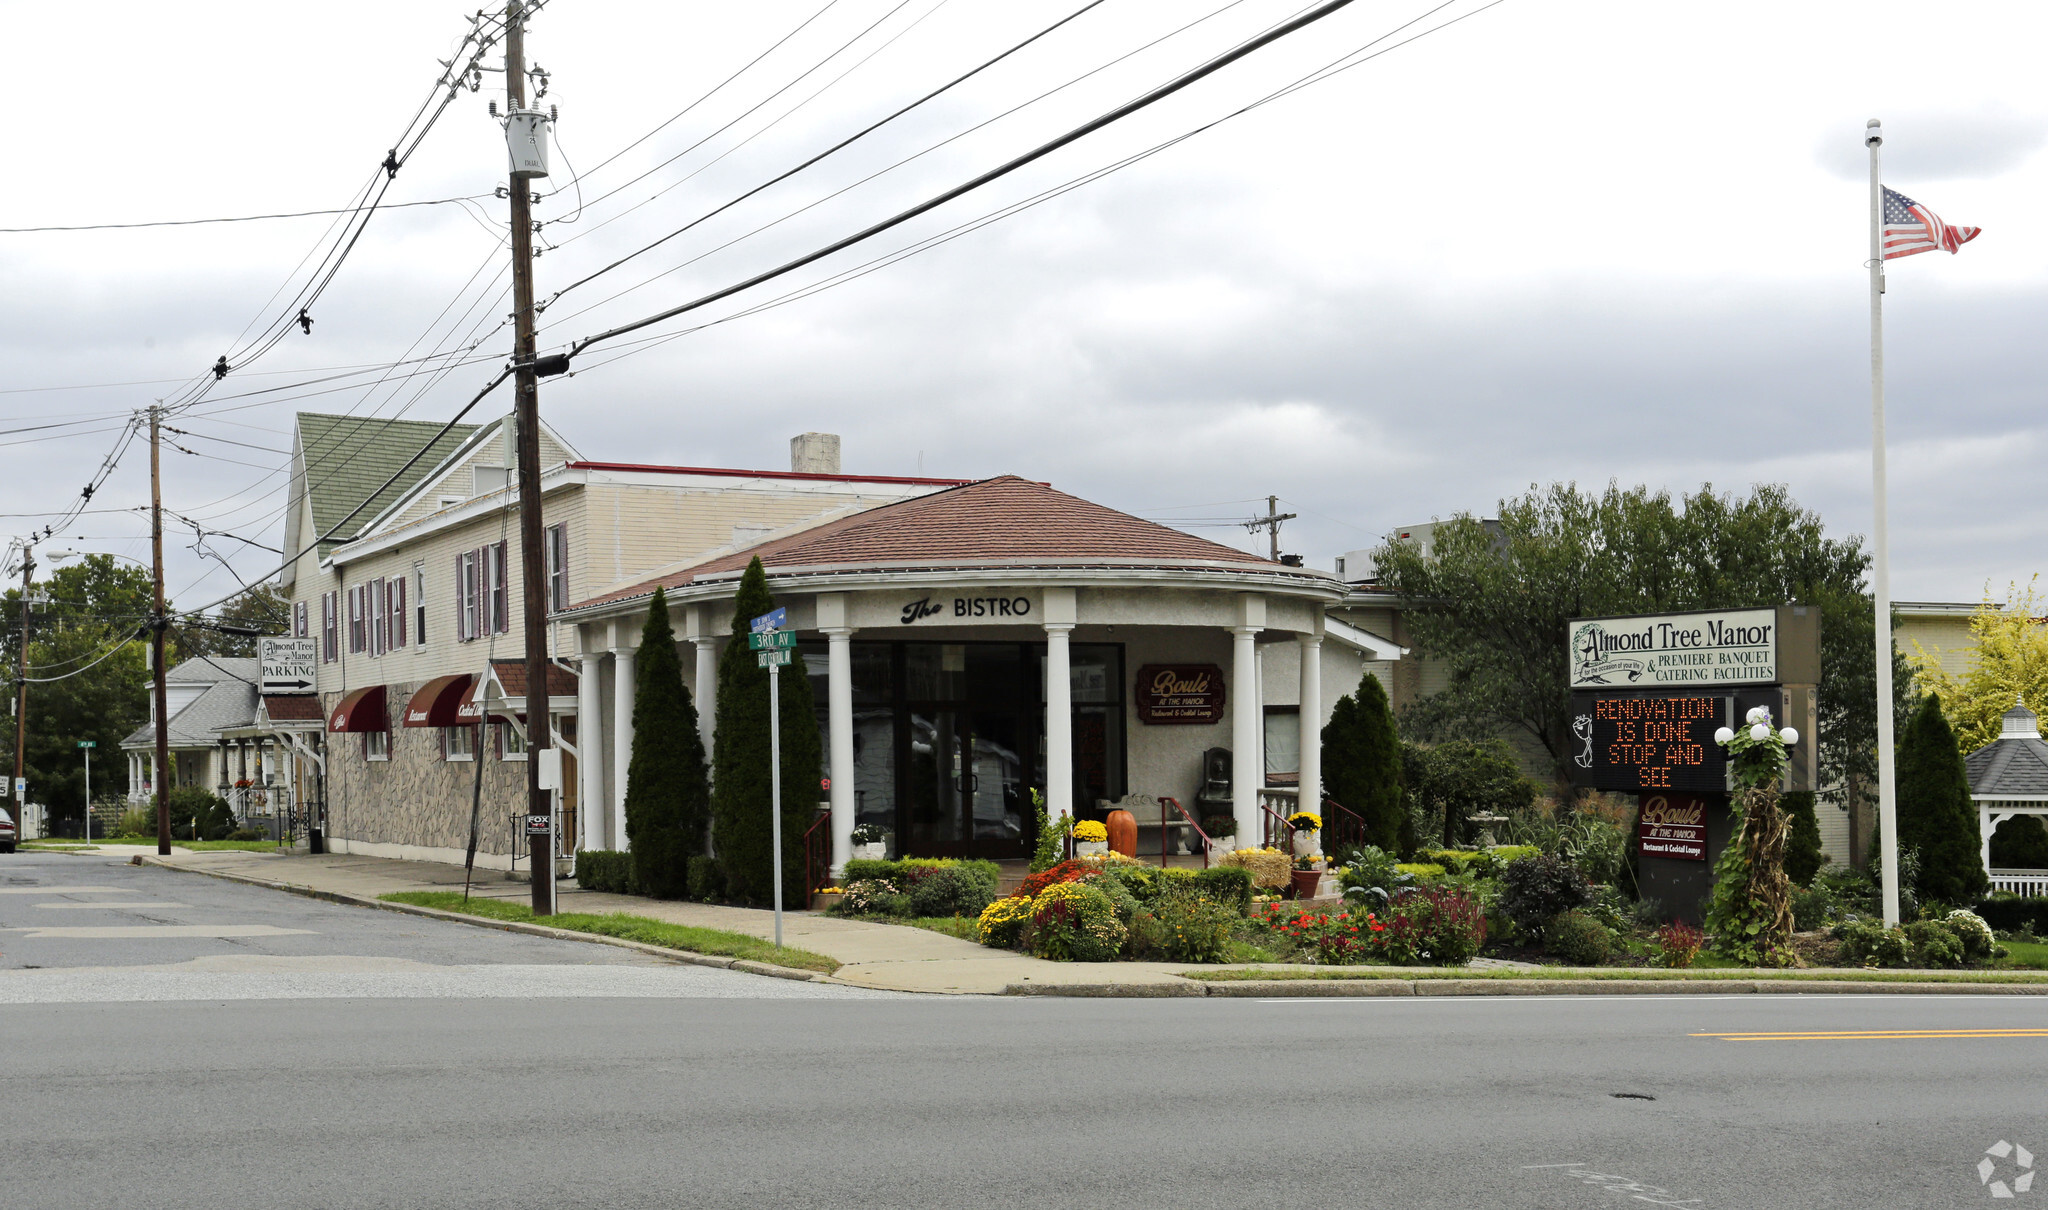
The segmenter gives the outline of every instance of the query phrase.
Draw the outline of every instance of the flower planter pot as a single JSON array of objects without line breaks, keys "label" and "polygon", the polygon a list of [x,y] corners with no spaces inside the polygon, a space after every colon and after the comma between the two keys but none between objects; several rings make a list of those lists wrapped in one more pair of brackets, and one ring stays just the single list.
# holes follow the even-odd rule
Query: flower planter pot
[{"label": "flower planter pot", "polygon": [[1105,854],[1109,849],[1108,841],[1096,841],[1092,842],[1074,841],[1074,852],[1076,857]]},{"label": "flower planter pot", "polygon": [[812,895],[811,910],[821,912],[839,903],[844,897],[843,892],[817,892]]},{"label": "flower planter pot", "polygon": [[863,860],[885,860],[887,847],[886,842],[872,842],[872,843],[852,845],[851,854],[854,859]]},{"label": "flower planter pot", "polygon": [[1320,872],[1311,870],[1294,870],[1291,876],[1294,895],[1297,900],[1314,898],[1319,882],[1323,876]]},{"label": "flower planter pot", "polygon": [[1308,856],[1320,852],[1320,829],[1294,831],[1292,839],[1292,852],[1298,856]]}]

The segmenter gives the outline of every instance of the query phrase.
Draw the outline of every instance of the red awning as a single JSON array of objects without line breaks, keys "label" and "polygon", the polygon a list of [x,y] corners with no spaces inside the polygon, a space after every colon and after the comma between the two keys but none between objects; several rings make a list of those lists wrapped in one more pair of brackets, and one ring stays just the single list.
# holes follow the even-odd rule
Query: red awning
[{"label": "red awning", "polygon": [[379,685],[356,690],[345,696],[329,715],[328,730],[335,733],[389,731],[389,725],[385,686]]},{"label": "red awning", "polygon": [[476,720],[460,717],[460,711],[475,678],[473,674],[455,674],[436,678],[423,685],[413,694],[404,711],[403,725],[407,727],[446,727],[466,725]]}]

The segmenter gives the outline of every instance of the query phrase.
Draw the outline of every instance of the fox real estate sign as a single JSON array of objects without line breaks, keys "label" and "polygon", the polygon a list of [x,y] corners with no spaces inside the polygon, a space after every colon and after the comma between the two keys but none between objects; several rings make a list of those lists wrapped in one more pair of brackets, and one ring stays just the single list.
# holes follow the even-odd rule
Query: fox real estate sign
[{"label": "fox real estate sign", "polygon": [[1572,689],[1603,689],[1689,688],[1774,683],[1779,680],[1780,617],[1777,608],[1571,620],[1566,627]]}]

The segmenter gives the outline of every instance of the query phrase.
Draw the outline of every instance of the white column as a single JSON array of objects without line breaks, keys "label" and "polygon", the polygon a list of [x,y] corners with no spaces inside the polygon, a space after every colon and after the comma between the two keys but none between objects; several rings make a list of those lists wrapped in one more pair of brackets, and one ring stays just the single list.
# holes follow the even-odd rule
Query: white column
[{"label": "white column", "polygon": [[613,764],[615,793],[613,823],[620,850],[629,849],[629,843],[626,825],[626,796],[633,740],[633,713],[635,697],[635,668],[637,648],[615,647],[610,650],[614,658],[613,745]]},{"label": "white column", "polygon": [[851,850],[856,808],[854,762],[853,705],[850,647],[851,627],[835,626],[822,629],[828,640],[828,719],[831,833],[831,876],[836,882],[842,875]]},{"label": "white column", "polygon": [[579,653],[577,752],[579,817],[585,848],[623,849],[623,835],[611,835],[603,807],[603,739],[601,685],[602,652],[584,651]]},{"label": "white column", "polygon": [[1322,813],[1320,731],[1321,724],[1320,634],[1302,633],[1297,636],[1300,661],[1299,684],[1299,777],[1300,809]]},{"label": "white column", "polygon": [[1254,847],[1261,832],[1258,791],[1264,776],[1260,764],[1263,706],[1255,637],[1263,627],[1242,625],[1233,627],[1233,681],[1228,693],[1232,706],[1233,787],[1232,812],[1237,824],[1237,843],[1243,847]]},{"label": "white column", "polygon": [[708,767],[713,755],[713,743],[715,735],[719,647],[716,636],[706,633],[694,637],[695,669],[695,705],[698,712],[699,733]]},{"label": "white column", "polygon": [[1046,796],[1048,815],[1056,823],[1059,818],[1074,814],[1073,787],[1071,680],[1069,638],[1073,624],[1048,622],[1043,626],[1047,636],[1045,730],[1046,734],[1047,776]]}]

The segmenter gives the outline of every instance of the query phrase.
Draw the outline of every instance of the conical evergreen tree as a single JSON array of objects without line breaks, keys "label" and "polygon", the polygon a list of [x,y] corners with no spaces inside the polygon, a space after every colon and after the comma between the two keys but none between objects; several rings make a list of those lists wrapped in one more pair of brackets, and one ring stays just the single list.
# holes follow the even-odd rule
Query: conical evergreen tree
[{"label": "conical evergreen tree", "polygon": [[645,893],[661,898],[681,898],[685,894],[688,858],[701,853],[710,797],[706,763],[699,731],[697,710],[683,681],[665,593],[657,588],[643,628],[635,672],[634,732],[626,798],[626,824],[636,880]]},{"label": "conical evergreen tree", "polygon": [[1789,821],[1789,833],[1783,865],[1787,877],[1798,886],[1809,886],[1824,860],[1815,807],[1815,796],[1810,792],[1787,792],[1780,797],[1780,806]]},{"label": "conical evergreen tree", "polygon": [[1897,748],[1897,826],[1900,847],[1918,851],[1920,872],[1915,886],[1923,902],[1931,900],[1956,905],[1971,903],[1989,892],[1989,881],[1982,868],[1976,808],[1971,798],[1966,770],[1952,730],[1942,714],[1938,694],[1924,697]]},{"label": "conical evergreen tree", "polygon": [[[739,584],[729,642],[720,657],[713,763],[712,822],[713,842],[734,897],[763,903],[772,898],[771,788],[767,669],[759,666],[747,643],[751,619],[775,608],[759,558],[751,560]],[[783,794],[783,868],[785,903],[802,892],[803,834],[816,813],[823,757],[813,695],[801,661],[782,669],[780,687]]]},{"label": "conical evergreen tree", "polygon": [[1414,847],[1412,824],[1408,826],[1401,749],[1387,694],[1376,676],[1367,671],[1354,694],[1341,698],[1333,709],[1331,720],[1322,730],[1324,791],[1329,797],[1364,818],[1370,843],[1392,853],[1405,853]]}]

